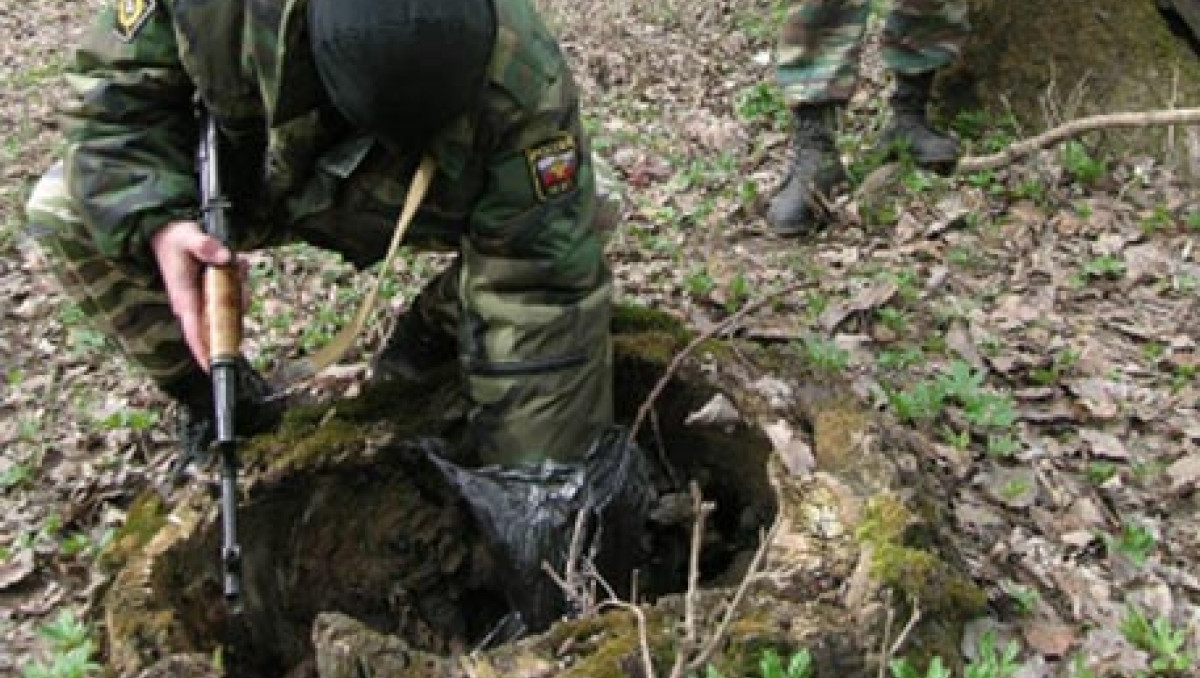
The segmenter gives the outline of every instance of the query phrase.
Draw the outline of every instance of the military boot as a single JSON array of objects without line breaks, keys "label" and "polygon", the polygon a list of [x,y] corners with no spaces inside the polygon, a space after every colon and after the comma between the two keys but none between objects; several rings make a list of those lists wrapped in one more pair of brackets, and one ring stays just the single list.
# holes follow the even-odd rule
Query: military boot
[{"label": "military boot", "polygon": [[928,122],[926,115],[934,74],[930,71],[915,75],[897,74],[895,89],[889,101],[892,111],[892,121],[883,133],[875,152],[886,159],[894,159],[903,153],[908,153],[918,166],[944,173],[951,171],[959,156],[958,142],[950,135],[933,129]]},{"label": "military boot", "polygon": [[402,380],[417,383],[425,383],[442,367],[457,356],[457,343],[456,339],[430,326],[419,313],[414,309],[398,316],[383,346],[371,361],[369,380],[377,383],[395,380]]},{"label": "military boot", "polygon": [[[176,428],[179,455],[172,466],[172,475],[177,481],[191,463],[205,467],[211,460],[211,447],[215,437],[214,407],[211,380],[207,374],[198,372],[161,386],[162,390],[177,403]],[[236,430],[239,436],[248,437],[274,429],[281,419],[286,403],[282,398],[275,397],[265,379],[245,360],[239,360],[234,417]]]},{"label": "military boot", "polygon": [[793,139],[794,157],[785,183],[771,200],[767,217],[774,233],[781,236],[792,236],[814,231],[825,225],[829,217],[826,205],[834,189],[846,179],[846,173],[836,148],[833,129],[837,108],[835,104],[800,105],[793,110],[795,129]]}]

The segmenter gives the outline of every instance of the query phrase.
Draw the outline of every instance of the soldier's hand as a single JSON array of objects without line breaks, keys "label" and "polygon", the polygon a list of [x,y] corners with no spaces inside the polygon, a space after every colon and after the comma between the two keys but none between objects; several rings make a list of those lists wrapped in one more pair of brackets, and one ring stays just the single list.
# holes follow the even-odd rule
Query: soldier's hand
[{"label": "soldier's hand", "polygon": [[171,308],[180,324],[185,341],[200,366],[207,370],[209,366],[208,342],[204,317],[203,276],[206,265],[226,265],[231,263],[234,254],[219,241],[204,233],[199,223],[192,221],[177,221],[169,224],[158,231],[151,237],[151,244],[166,290]]}]

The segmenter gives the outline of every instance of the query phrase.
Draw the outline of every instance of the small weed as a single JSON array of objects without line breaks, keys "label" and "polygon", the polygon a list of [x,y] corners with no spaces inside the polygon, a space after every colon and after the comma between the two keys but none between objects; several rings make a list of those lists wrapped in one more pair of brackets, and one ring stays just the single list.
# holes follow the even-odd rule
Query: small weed
[{"label": "small weed", "polygon": [[1010,598],[1018,611],[1026,615],[1031,614],[1036,611],[1040,600],[1040,595],[1036,589],[1032,587],[1023,585],[1010,581],[1005,581],[1001,583],[1001,587],[1006,595]]},{"label": "small weed", "polygon": [[128,429],[137,432],[144,432],[155,426],[159,421],[159,416],[157,412],[133,408],[119,410],[97,420],[97,424],[103,428],[110,430]]},{"label": "small weed", "polygon": [[1084,473],[1088,480],[1097,485],[1101,485],[1105,483],[1116,475],[1119,469],[1116,463],[1105,461],[1093,461],[1088,464],[1084,471]]},{"label": "small weed", "polygon": [[716,283],[706,269],[700,268],[689,273],[684,280],[685,289],[694,296],[701,297],[705,297],[716,287]]},{"label": "small weed", "polygon": [[927,172],[919,170],[914,168],[907,171],[901,177],[900,182],[909,192],[918,194],[930,192],[936,185],[934,178]]},{"label": "small weed", "polygon": [[1015,438],[1010,435],[989,435],[987,439],[986,450],[987,455],[991,457],[1005,458],[1010,457],[1021,449],[1021,445]]},{"label": "small weed", "polygon": [[952,678],[951,672],[945,667],[940,656],[934,656],[930,661],[924,673],[922,673],[912,666],[907,658],[893,659],[888,665],[893,678]]},{"label": "small weed", "polygon": [[1151,655],[1151,667],[1156,677],[1166,673],[1182,675],[1186,671],[1191,668],[1194,660],[1184,649],[1187,638],[1187,629],[1175,629],[1167,618],[1158,617],[1151,621],[1137,609],[1130,607],[1120,626],[1122,633],[1130,643]]},{"label": "small weed", "polygon": [[1097,673],[1088,666],[1087,661],[1084,656],[1080,654],[1072,655],[1069,668],[1070,672],[1064,678],[1100,678]]},{"label": "small weed", "polygon": [[1170,389],[1172,393],[1177,393],[1196,381],[1197,374],[1200,369],[1197,365],[1183,364],[1178,364],[1172,370]]},{"label": "small weed", "polygon": [[810,291],[805,294],[804,301],[806,310],[810,318],[816,319],[827,310],[830,300],[827,294],[816,291]]},{"label": "small weed", "polygon": [[1019,647],[1016,641],[1010,641],[1003,650],[996,649],[993,635],[989,632],[983,635],[980,641],[979,656],[976,660],[965,667],[964,678],[1007,678],[1014,675],[1022,666],[1015,661],[1019,652]]},{"label": "small weed", "polygon": [[729,281],[728,296],[725,305],[725,310],[730,313],[734,313],[744,305],[751,295],[751,284],[745,275],[739,272]]},{"label": "small weed", "polygon": [[1125,273],[1126,267],[1125,262],[1118,257],[1110,255],[1101,255],[1090,260],[1084,263],[1081,273],[1086,279],[1109,278],[1115,278],[1119,277]]},{"label": "small weed", "polygon": [[893,332],[899,334],[903,333],[907,329],[909,322],[910,314],[902,310],[889,307],[883,307],[875,310],[875,315],[884,326]]},{"label": "small weed", "polygon": [[1105,160],[1096,158],[1079,140],[1070,140],[1062,146],[1061,157],[1064,167],[1075,179],[1086,186],[1092,185],[1108,174],[1109,169]]},{"label": "small weed", "polygon": [[57,617],[39,627],[38,633],[41,640],[49,645],[48,652],[50,656],[49,663],[35,662],[23,667],[22,678],[83,678],[97,674],[103,668],[92,659],[96,649],[91,637],[91,630],[88,625],[78,620],[72,610],[64,608],[59,613]]},{"label": "small weed", "polygon": [[11,466],[0,473],[0,490],[6,490],[22,485],[32,477],[33,473],[32,465],[28,463],[18,463]]},{"label": "small weed", "polygon": [[1153,208],[1150,214],[1143,217],[1139,223],[1141,229],[1145,234],[1150,235],[1170,228],[1174,222],[1174,218],[1169,209],[1162,205],[1158,205]]},{"label": "small weed", "polygon": [[911,346],[900,349],[887,349],[880,351],[876,360],[878,366],[885,369],[901,370],[925,362],[925,356],[920,347]]},{"label": "small weed", "polygon": [[[763,651],[759,661],[759,673],[757,678],[814,678],[814,666],[811,654],[806,650],[801,650],[791,655],[786,664],[776,650],[768,648]],[[725,678],[724,674],[709,664],[703,678]]]},{"label": "small weed", "polygon": [[1192,230],[1200,230],[1200,209],[1195,209],[1186,213],[1183,220],[1186,227]]},{"label": "small weed", "polygon": [[849,363],[849,353],[833,341],[815,335],[811,335],[804,338],[801,347],[803,356],[816,368],[830,372],[839,372],[845,369]]},{"label": "small weed", "polygon": [[948,426],[943,426],[942,431],[942,438],[951,446],[961,451],[965,451],[970,447],[971,439],[970,430],[955,431],[954,429]]},{"label": "small weed", "polygon": [[760,82],[742,91],[738,97],[735,109],[739,117],[748,122],[763,122],[777,129],[787,129],[790,124],[790,111],[779,89],[770,83]]},{"label": "small weed", "polygon": [[1157,546],[1156,540],[1152,532],[1143,526],[1130,522],[1124,522],[1121,531],[1117,536],[1106,535],[1105,539],[1110,548],[1124,554],[1135,564],[1139,566],[1144,565]]},{"label": "small weed", "polygon": [[1068,348],[1056,352],[1049,366],[1034,369],[1031,375],[1035,383],[1045,386],[1056,384],[1077,364],[1081,356],[1081,352],[1073,349]]},{"label": "small weed", "polygon": [[931,421],[937,418],[942,412],[946,398],[945,391],[937,383],[929,381],[921,381],[910,389],[888,393],[889,400],[898,417],[902,420],[908,422]]}]

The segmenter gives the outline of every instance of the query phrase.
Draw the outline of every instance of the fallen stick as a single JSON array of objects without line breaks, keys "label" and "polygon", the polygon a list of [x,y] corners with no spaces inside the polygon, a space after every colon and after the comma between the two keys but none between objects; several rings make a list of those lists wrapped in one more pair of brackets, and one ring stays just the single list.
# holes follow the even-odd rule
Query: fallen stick
[{"label": "fallen stick", "polygon": [[1096,115],[1074,120],[1037,135],[1012,144],[1003,150],[990,155],[962,157],[956,168],[956,172],[973,172],[998,168],[1040,149],[1088,132],[1111,128],[1126,128],[1171,125],[1200,125],[1200,107],[1142,112],[1126,112]]}]

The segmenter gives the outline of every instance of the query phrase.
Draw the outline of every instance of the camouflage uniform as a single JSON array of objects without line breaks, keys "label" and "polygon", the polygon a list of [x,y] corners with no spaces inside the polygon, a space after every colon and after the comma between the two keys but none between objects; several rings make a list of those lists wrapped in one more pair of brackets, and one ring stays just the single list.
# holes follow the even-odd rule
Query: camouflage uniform
[{"label": "camouflage uniform", "polygon": [[[335,250],[362,268],[382,258],[421,150],[393,151],[349,128],[323,97],[305,34],[306,0],[256,0],[223,4],[196,0],[117,0],[101,16],[76,55],[68,80],[79,96],[66,113],[67,148],[64,160],[42,178],[28,204],[28,232],[68,292],[164,390],[198,373],[172,314],[148,244],[151,234],[172,220],[197,218],[197,187],[193,158],[199,131],[193,105],[197,97],[217,116],[225,139],[223,181],[233,200],[234,247],[241,250],[301,241]],[[494,0],[498,30],[489,67],[489,85],[478,109],[461,117],[426,143],[439,171],[406,240],[413,245],[457,248],[456,262],[424,288],[411,310],[456,346],[472,408],[470,419],[483,463],[512,464],[548,459],[577,461],[611,421],[610,274],[592,224],[597,208],[593,167],[579,121],[578,93],[558,47],[527,0]]]},{"label": "camouflage uniform", "polygon": [[[871,10],[871,0],[795,0],[789,10],[782,32],[776,63],[776,76],[789,106],[827,102],[845,102],[852,94],[856,83],[863,36]],[[967,6],[960,0],[894,0],[885,22],[882,39],[882,55],[885,65],[894,72],[911,75],[933,71],[948,64],[958,56],[968,29]]]}]

